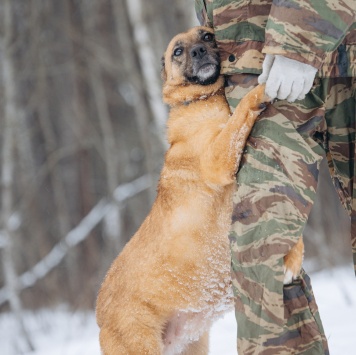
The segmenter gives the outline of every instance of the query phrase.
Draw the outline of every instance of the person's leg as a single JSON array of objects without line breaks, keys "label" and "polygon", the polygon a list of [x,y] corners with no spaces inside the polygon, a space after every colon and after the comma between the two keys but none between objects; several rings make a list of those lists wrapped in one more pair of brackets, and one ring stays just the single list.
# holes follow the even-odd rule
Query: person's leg
[{"label": "person's leg", "polygon": [[[235,309],[238,326],[238,354],[328,354],[327,344],[308,276],[302,273],[300,278],[290,285],[283,287],[283,258],[298,240],[301,235],[314,200],[318,175],[319,164],[323,156],[323,151],[311,137],[320,125],[325,125],[323,103],[317,96],[311,94],[304,100],[291,105],[283,100],[269,106],[256,123],[251,133],[237,177],[237,191],[234,196],[233,224],[230,236],[232,256],[232,276],[234,292],[236,297]],[[249,75],[239,75],[228,78],[226,92],[232,110],[244,94],[257,84],[257,76]]]},{"label": "person's leg", "polygon": [[356,190],[354,187],[356,183],[355,147],[356,117],[356,78],[347,77],[345,78],[335,78],[325,79],[321,87],[326,98],[325,104],[326,111],[325,118],[327,125],[327,130],[323,136],[325,148],[327,155],[330,172],[336,190],[345,209],[351,218],[351,235],[354,263],[356,266]]}]

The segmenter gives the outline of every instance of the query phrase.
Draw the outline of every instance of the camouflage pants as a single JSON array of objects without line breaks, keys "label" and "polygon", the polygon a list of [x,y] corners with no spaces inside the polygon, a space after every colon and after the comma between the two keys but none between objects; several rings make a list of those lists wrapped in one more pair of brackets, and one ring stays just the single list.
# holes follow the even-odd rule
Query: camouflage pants
[{"label": "camouflage pants", "polygon": [[[309,278],[303,271],[300,279],[287,286],[283,286],[283,258],[302,234],[315,197],[320,160],[326,155],[333,180],[342,202],[352,219],[356,196],[353,191],[355,143],[355,100],[356,82],[354,78],[316,79],[315,86],[305,99],[292,104],[285,101],[278,101],[268,107],[256,123],[250,136],[237,178],[237,191],[234,196],[233,224],[230,235],[232,258],[232,277],[236,302],[235,307],[238,326],[238,351],[240,355],[261,354],[328,354],[328,348]],[[241,74],[227,77],[226,95],[232,110],[246,93],[257,84],[257,75]],[[352,241],[354,256],[356,249],[355,234],[352,230]]]}]

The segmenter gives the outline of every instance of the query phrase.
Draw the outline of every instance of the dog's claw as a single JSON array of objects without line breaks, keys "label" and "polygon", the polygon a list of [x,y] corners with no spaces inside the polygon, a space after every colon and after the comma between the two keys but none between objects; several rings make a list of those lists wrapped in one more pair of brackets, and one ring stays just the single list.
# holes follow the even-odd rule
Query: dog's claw
[{"label": "dog's claw", "polygon": [[265,103],[261,103],[258,108],[263,111],[267,108],[267,103],[263,102]]}]

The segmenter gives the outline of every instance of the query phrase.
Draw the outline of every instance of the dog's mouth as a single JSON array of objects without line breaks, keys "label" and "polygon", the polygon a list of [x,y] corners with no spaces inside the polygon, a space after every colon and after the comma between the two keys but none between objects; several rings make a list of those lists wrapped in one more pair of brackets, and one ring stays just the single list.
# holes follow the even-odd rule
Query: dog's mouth
[{"label": "dog's mouth", "polygon": [[220,64],[208,63],[203,65],[199,68],[197,72],[198,82],[202,85],[207,85],[215,83],[218,78],[220,74]]},{"label": "dog's mouth", "polygon": [[207,85],[212,84],[216,82],[220,74],[220,66],[219,64],[211,63],[205,63],[199,67],[195,72],[195,75],[187,79],[191,82],[202,85]]},{"label": "dog's mouth", "polygon": [[209,63],[202,65],[199,69],[197,75],[203,78],[205,77],[209,77],[215,74],[217,67],[217,65],[210,63]]}]

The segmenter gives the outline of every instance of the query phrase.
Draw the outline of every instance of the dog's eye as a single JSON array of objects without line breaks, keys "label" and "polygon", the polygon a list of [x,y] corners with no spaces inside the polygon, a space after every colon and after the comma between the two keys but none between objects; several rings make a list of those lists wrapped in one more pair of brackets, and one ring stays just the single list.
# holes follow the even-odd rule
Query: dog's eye
[{"label": "dog's eye", "polygon": [[204,41],[209,42],[213,41],[214,37],[214,35],[210,33],[206,33],[205,35],[204,33],[203,39]]},{"label": "dog's eye", "polygon": [[180,56],[183,52],[183,48],[179,47],[180,48],[176,48],[173,53],[175,57],[176,56]]}]

